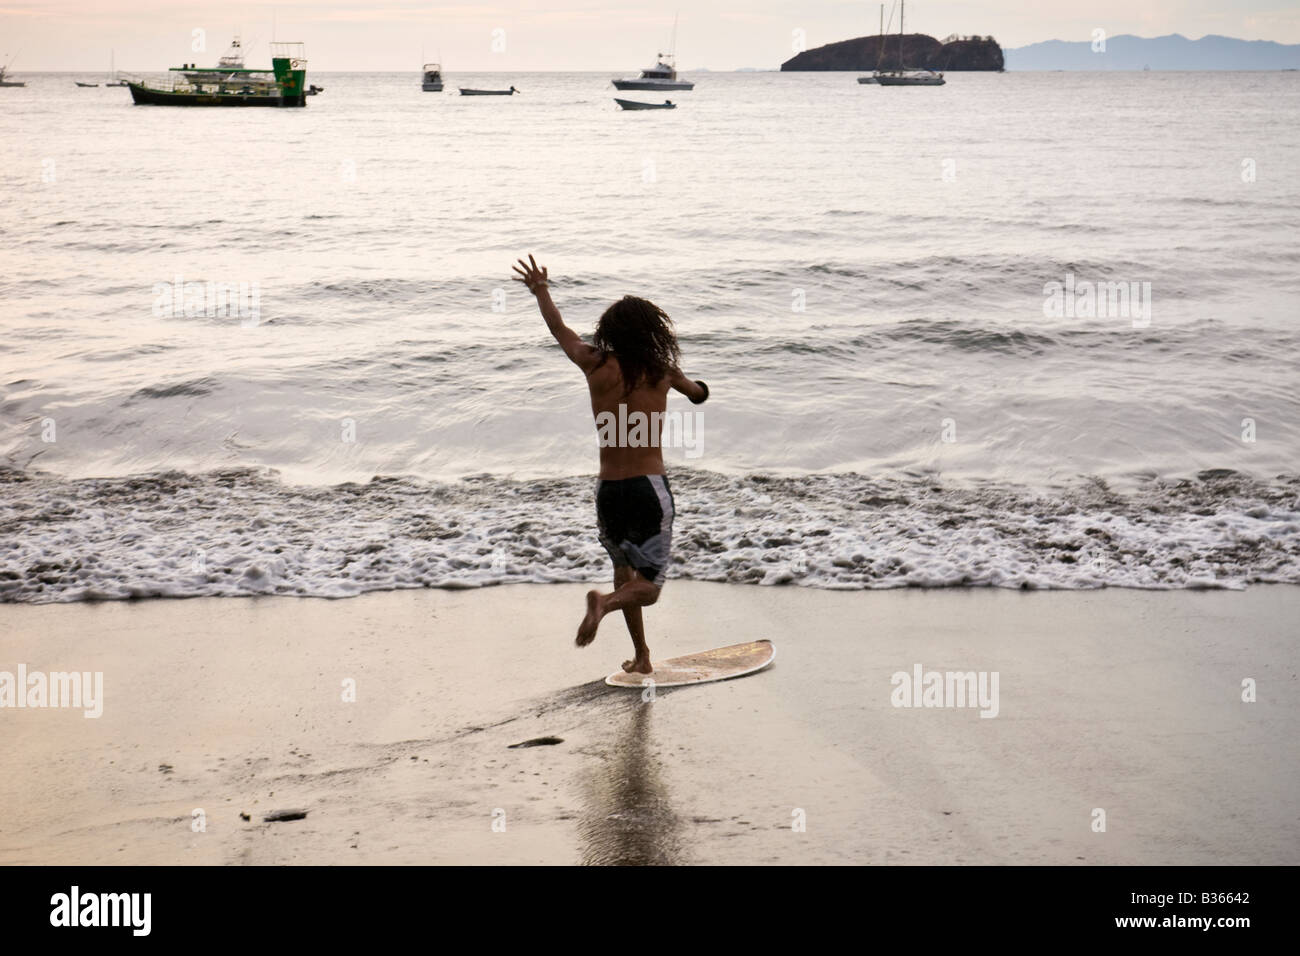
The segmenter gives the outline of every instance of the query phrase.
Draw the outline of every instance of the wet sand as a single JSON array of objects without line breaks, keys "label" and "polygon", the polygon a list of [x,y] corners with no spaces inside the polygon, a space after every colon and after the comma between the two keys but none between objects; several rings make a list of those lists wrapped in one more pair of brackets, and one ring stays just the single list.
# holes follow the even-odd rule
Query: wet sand
[{"label": "wet sand", "polygon": [[[1243,592],[826,591],[670,582],[662,602],[646,612],[651,653],[663,657],[760,637],[778,644],[777,661],[765,672],[727,683],[659,691],[653,700],[602,683],[631,649],[620,619],[607,618],[592,648],[573,648],[584,586],[524,585],[475,590],[374,593],[340,602],[286,597],[0,607],[0,671],[103,671],[105,703],[99,720],[71,710],[0,709],[0,862],[8,864],[691,863],[1017,863],[1118,864],[1300,863],[1300,712],[1296,640],[1300,587],[1259,587]],[[924,670],[998,672],[998,716],[982,719],[975,708],[895,708],[891,674]],[[304,820],[265,823],[265,812],[301,807]],[[509,749],[543,735],[563,738],[559,744]],[[1244,678],[1257,681],[1257,702],[1241,701]],[[343,702],[344,680],[355,680],[356,702]],[[1105,832],[1093,832],[1096,808],[1105,810]]]}]

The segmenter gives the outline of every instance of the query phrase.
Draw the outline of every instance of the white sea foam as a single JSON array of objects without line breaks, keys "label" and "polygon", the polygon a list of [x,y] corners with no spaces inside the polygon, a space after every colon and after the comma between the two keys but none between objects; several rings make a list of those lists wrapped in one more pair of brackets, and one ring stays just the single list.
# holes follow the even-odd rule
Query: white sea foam
[{"label": "white sea foam", "polygon": [[[279,594],[334,597],[398,588],[471,588],[510,582],[604,582],[611,571],[594,533],[593,479],[572,478],[523,481],[481,476],[447,484],[397,477],[325,488],[288,486],[266,471],[241,470],[192,475],[175,472],[115,479],[70,480],[39,473],[0,470],[0,601],[42,602],[171,596]],[[928,479],[883,480],[848,474],[780,478],[677,471],[672,479],[678,509],[670,578],[843,589],[974,586],[1013,588],[1239,588],[1255,582],[1300,582],[1300,477],[1263,482],[1235,473],[1214,472],[1180,481],[1147,481],[1122,494],[1093,479],[1047,492],[1000,484],[943,485]]]}]

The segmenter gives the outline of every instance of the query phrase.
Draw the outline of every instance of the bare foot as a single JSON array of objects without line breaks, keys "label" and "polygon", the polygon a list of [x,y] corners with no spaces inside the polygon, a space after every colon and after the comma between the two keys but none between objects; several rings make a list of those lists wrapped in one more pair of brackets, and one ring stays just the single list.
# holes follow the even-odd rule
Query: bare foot
[{"label": "bare foot", "polygon": [[590,590],[587,595],[587,612],[579,626],[575,642],[577,646],[584,647],[588,645],[594,640],[598,626],[603,616],[600,608],[599,593],[595,590]]},{"label": "bare foot", "polygon": [[626,672],[648,674],[652,673],[652,666],[648,654],[647,655],[623,662],[622,669]]}]

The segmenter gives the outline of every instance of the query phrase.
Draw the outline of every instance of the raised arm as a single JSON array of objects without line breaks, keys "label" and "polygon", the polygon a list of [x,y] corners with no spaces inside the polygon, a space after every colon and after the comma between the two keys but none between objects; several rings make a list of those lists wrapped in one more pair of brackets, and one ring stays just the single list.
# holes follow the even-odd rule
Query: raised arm
[{"label": "raised arm", "polygon": [[702,404],[709,396],[708,386],[702,381],[693,381],[687,378],[679,368],[674,368],[671,374],[671,387],[685,395],[693,404]]},{"label": "raised arm", "polygon": [[599,362],[599,351],[581,340],[578,334],[564,324],[561,314],[550,297],[548,283],[548,270],[544,267],[539,267],[531,254],[528,263],[518,260],[518,265],[511,267],[518,274],[512,278],[523,283],[535,297],[541,313],[551,333],[569,358],[585,372],[590,372]]}]

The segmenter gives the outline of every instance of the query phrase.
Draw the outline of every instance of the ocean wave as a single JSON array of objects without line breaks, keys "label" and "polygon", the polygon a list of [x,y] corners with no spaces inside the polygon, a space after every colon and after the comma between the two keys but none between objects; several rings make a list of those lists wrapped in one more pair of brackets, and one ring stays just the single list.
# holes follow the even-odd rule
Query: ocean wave
[{"label": "ocean wave", "polygon": [[[406,588],[472,588],[515,582],[604,582],[611,571],[593,533],[592,478],[529,480],[480,475],[448,483],[393,476],[320,488],[285,485],[269,470],[239,469],[193,474],[172,471],[109,479],[66,479],[49,473],[0,468],[0,601],[35,603],[154,597],[289,595],[341,598],[370,591]],[[1265,480],[1233,471],[1209,471],[1183,479],[1144,478],[1123,491],[1095,478],[1044,491],[1000,482],[943,483],[923,476],[875,478],[853,473],[782,477],[679,470],[672,475],[678,509],[670,578],[841,589],[980,586],[1029,589],[1144,588],[1241,588],[1252,583],[1300,583],[1300,475]]]}]

